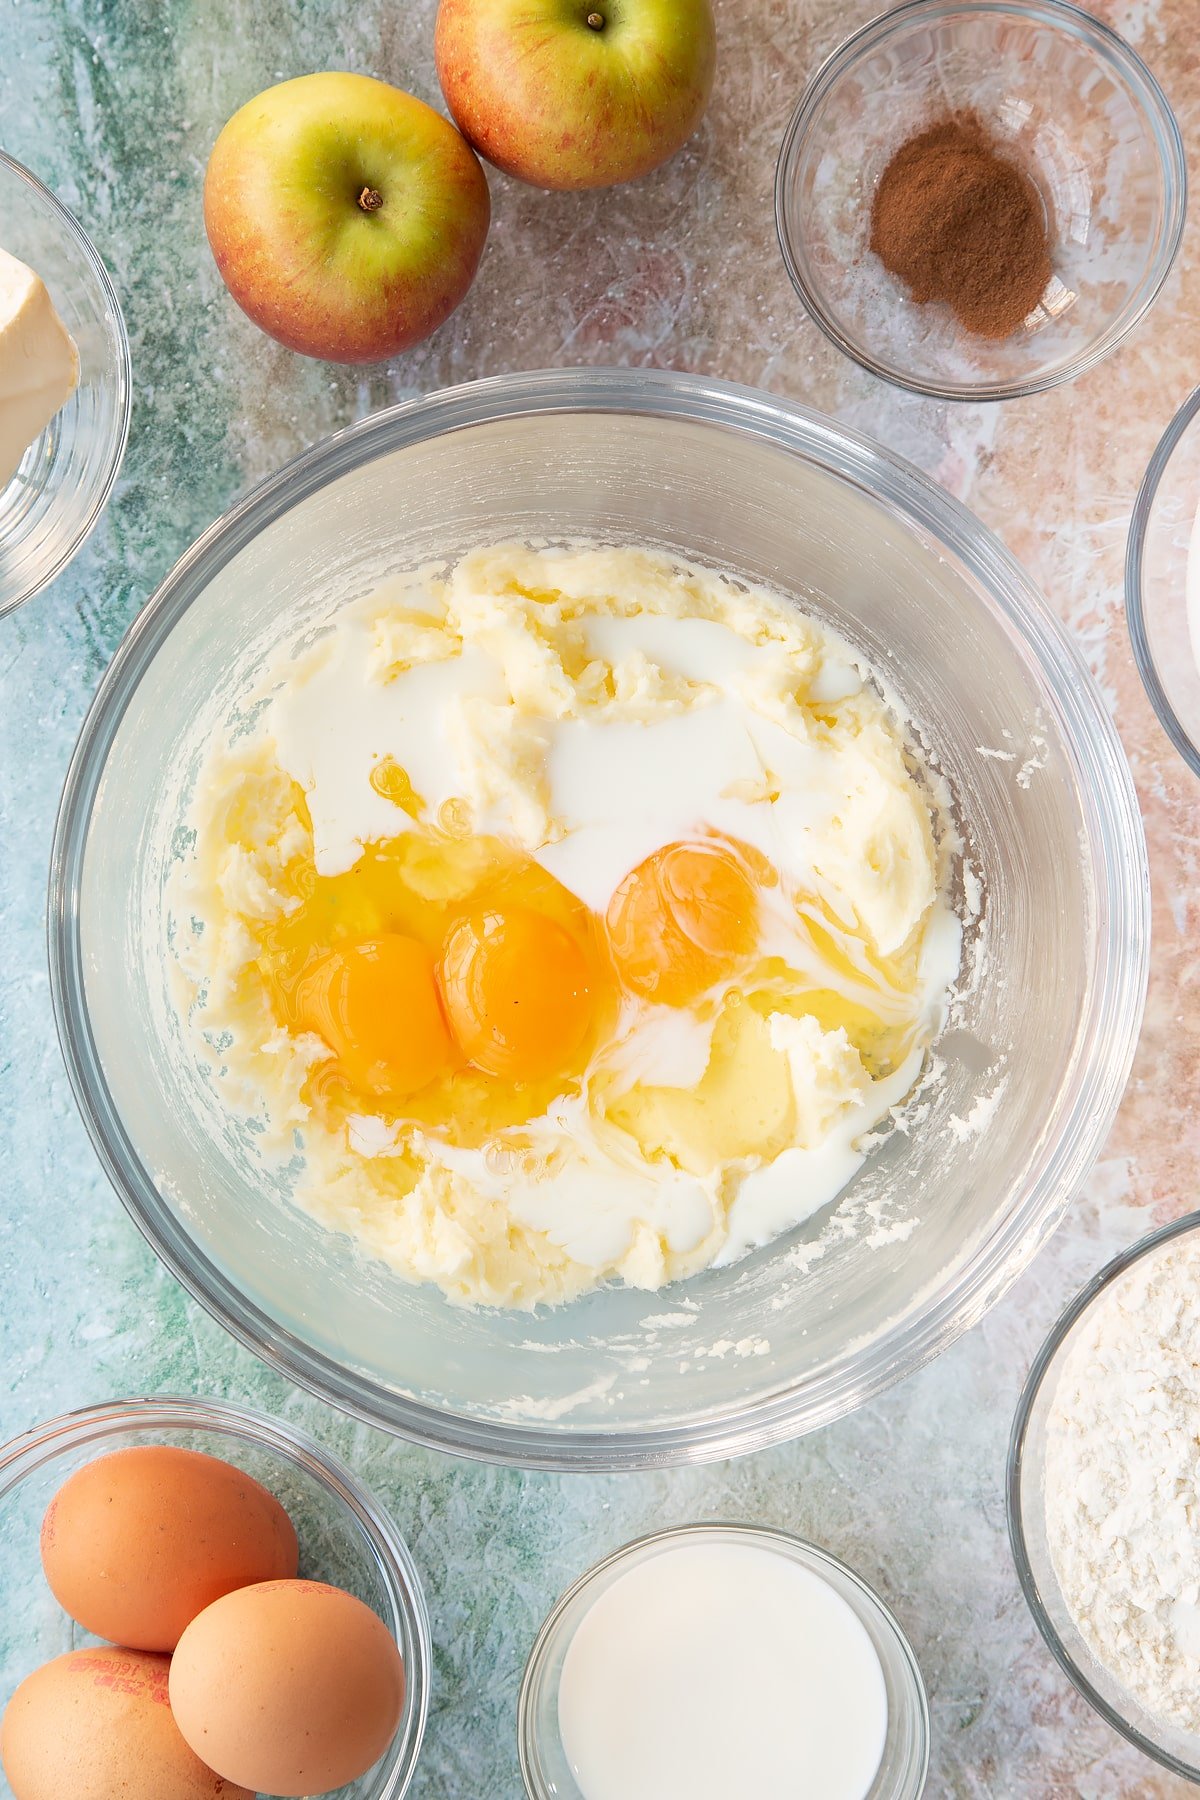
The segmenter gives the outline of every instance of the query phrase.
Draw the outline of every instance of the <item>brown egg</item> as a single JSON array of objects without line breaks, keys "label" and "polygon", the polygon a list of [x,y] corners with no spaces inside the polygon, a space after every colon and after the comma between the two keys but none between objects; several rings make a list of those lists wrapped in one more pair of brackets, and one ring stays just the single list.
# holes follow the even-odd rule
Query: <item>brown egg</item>
[{"label": "brown egg", "polygon": [[251,1792],[218,1776],[195,1756],[178,1730],[168,1701],[168,1657],[105,1646],[62,1655],[31,1674],[16,1690],[0,1724],[0,1756],[15,1800],[255,1800]]},{"label": "brown egg", "polygon": [[229,1779],[281,1796],[311,1796],[354,1780],[377,1761],[393,1738],[403,1710],[406,1672],[394,1638],[374,1612],[356,1598],[336,1588],[310,1581],[278,1581],[233,1592],[208,1608],[185,1630],[171,1664],[170,1698],[179,1728],[195,1752]]},{"label": "brown egg", "polygon": [[41,1552],[46,1577],[61,1606],[87,1631],[129,1647],[164,1651],[173,1649],[187,1624],[211,1602],[241,1586],[295,1575],[298,1564],[297,1536],[281,1504],[251,1477],[217,1458],[169,1446],[144,1446],[105,1455],[72,1474],[51,1502],[42,1525]]}]

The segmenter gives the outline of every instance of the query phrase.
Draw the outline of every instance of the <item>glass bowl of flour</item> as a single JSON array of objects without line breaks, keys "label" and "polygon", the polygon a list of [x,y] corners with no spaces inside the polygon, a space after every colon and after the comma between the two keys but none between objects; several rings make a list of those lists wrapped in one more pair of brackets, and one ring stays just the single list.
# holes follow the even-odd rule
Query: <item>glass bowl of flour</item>
[{"label": "glass bowl of flour", "polygon": [[1146,1236],[1111,1262],[1079,1293],[1061,1317],[1034,1362],[1015,1419],[1008,1468],[1009,1529],[1018,1575],[1038,1628],[1070,1681],[1107,1722],[1146,1754],[1191,1780],[1200,1780],[1200,1461],[1196,1435],[1200,1408],[1200,1214],[1194,1213]]},{"label": "glass bowl of flour", "polygon": [[[1103,1141],[1127,1080],[1147,983],[1148,877],[1137,800],[1119,740],[1081,656],[1014,559],[942,489],[881,447],[795,404],[700,377],[616,370],[554,370],[475,383],[376,415],[284,468],[206,532],[140,614],[106,673],[75,754],[59,818],[50,904],[54,1001],[68,1067],[98,1154],[134,1218],[178,1278],[238,1337],[296,1381],[371,1423],[446,1450],[538,1467],[609,1469],[698,1461],[761,1448],[832,1420],[932,1358],[994,1303],[1054,1229]],[[943,789],[960,843],[952,889],[964,932],[961,976],[920,1080],[873,1138],[834,1202],[735,1259],[663,1285],[611,1281],[561,1305],[458,1305],[295,1204],[295,1167],[265,1160],[191,1050],[178,1007],[168,907],[170,869],[188,848],[189,801],[215,723],[254,729],[241,702],[258,669],[405,571],[501,542],[643,546],[769,589],[841,636],[884,685]],[[624,785],[621,818],[638,818],[645,783]]]}]

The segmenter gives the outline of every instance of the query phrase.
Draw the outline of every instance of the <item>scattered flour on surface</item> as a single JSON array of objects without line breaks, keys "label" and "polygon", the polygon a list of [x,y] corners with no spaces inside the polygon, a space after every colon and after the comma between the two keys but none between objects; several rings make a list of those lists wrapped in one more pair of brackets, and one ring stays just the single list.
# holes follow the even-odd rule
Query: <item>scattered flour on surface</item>
[{"label": "scattered flour on surface", "polygon": [[536,1419],[554,1421],[594,1401],[606,1399],[616,1382],[616,1375],[607,1375],[587,1386],[567,1395],[551,1398],[532,1396],[518,1396],[496,1407],[496,1417],[515,1420]]},{"label": "scattered flour on surface", "polygon": [[1030,786],[1034,775],[1046,769],[1049,759],[1049,746],[1046,738],[1034,733],[1031,738],[1031,752],[1018,771],[1016,777],[1016,785],[1023,790],[1027,790]]},{"label": "scattered flour on surface", "polygon": [[705,1357],[719,1359],[731,1353],[740,1358],[765,1355],[769,1354],[771,1346],[768,1340],[761,1338],[747,1338],[736,1341],[725,1339],[718,1340],[706,1349],[697,1350],[695,1354],[697,1359]]},{"label": "scattered flour on surface", "polygon": [[952,1115],[947,1121],[948,1128],[958,1142],[963,1143],[974,1137],[982,1135],[988,1128],[1008,1085],[1008,1077],[1003,1077],[989,1093],[978,1095],[965,1118]]}]

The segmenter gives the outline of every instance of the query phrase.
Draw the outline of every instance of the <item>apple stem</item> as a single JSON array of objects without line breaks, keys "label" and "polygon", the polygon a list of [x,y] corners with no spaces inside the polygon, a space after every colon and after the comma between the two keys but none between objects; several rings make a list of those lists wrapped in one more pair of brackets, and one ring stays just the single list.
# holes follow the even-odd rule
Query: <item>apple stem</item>
[{"label": "apple stem", "polygon": [[378,210],[383,205],[383,197],[378,191],[365,185],[358,196],[358,205],[364,212],[369,214]]},{"label": "apple stem", "polygon": [[593,11],[588,14],[586,22],[590,28],[596,31],[603,30],[606,22],[603,14],[598,11]]}]

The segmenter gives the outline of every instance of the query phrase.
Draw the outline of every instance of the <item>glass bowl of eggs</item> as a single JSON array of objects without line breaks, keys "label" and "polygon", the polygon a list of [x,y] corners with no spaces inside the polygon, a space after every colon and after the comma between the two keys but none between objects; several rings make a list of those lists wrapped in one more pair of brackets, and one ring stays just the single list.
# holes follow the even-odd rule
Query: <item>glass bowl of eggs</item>
[{"label": "glass bowl of eggs", "polygon": [[[1187,176],[1183,140],[1167,99],[1140,57],[1109,26],[1064,0],[909,0],[875,18],[843,43],[812,78],[788,126],[778,163],[775,200],[779,240],[790,278],[807,312],[838,348],[884,380],[944,399],[998,400],[1044,390],[1086,372],[1116,347],[1151,306],[1175,262],[1186,214]],[[938,203],[928,220],[922,186]]]},{"label": "glass bowl of eggs", "polygon": [[388,1515],[346,1467],[296,1429],[223,1401],[158,1397],[113,1401],[43,1423],[0,1449],[0,1546],[9,1622],[0,1647],[2,1792],[23,1800],[76,1790],[75,1771],[112,1757],[111,1787],[133,1797],[243,1800],[243,1796],[328,1792],[345,1800],[397,1800],[410,1788],[429,1706],[430,1637],[420,1578]]},{"label": "glass bowl of eggs", "polygon": [[1140,817],[1121,747],[1081,659],[1018,566],[946,493],[878,446],[795,404],[676,373],[547,371],[474,384],[372,417],[283,469],[203,536],[136,620],[104,677],[72,762],[58,819],[50,900],[53,991],[64,1056],[95,1146],[122,1199],[172,1271],[242,1340],[294,1379],[362,1418],[445,1450],[542,1467],[607,1469],[726,1457],[833,1420],[938,1352],[998,1297],[1053,1229],[1102,1141],[1126,1082],[1146,986],[1148,887]]},{"label": "glass bowl of eggs", "polygon": [[[0,150],[0,280],[9,299],[9,283],[31,269],[43,283],[60,324],[56,332],[28,301],[21,301],[30,336],[22,339],[26,358],[36,348],[44,371],[59,380],[53,368],[64,328],[77,354],[77,380],[68,375],[41,413],[27,392],[0,394],[0,403],[12,419],[31,418],[31,431],[20,427],[16,441],[6,431],[0,439],[0,616],[32,597],[62,570],[83,545],[101,515],[120,469],[129,430],[132,400],[130,350],[119,301],[101,257],[73,215],[33,173]],[[42,429],[41,421],[63,392],[66,400]]]}]

